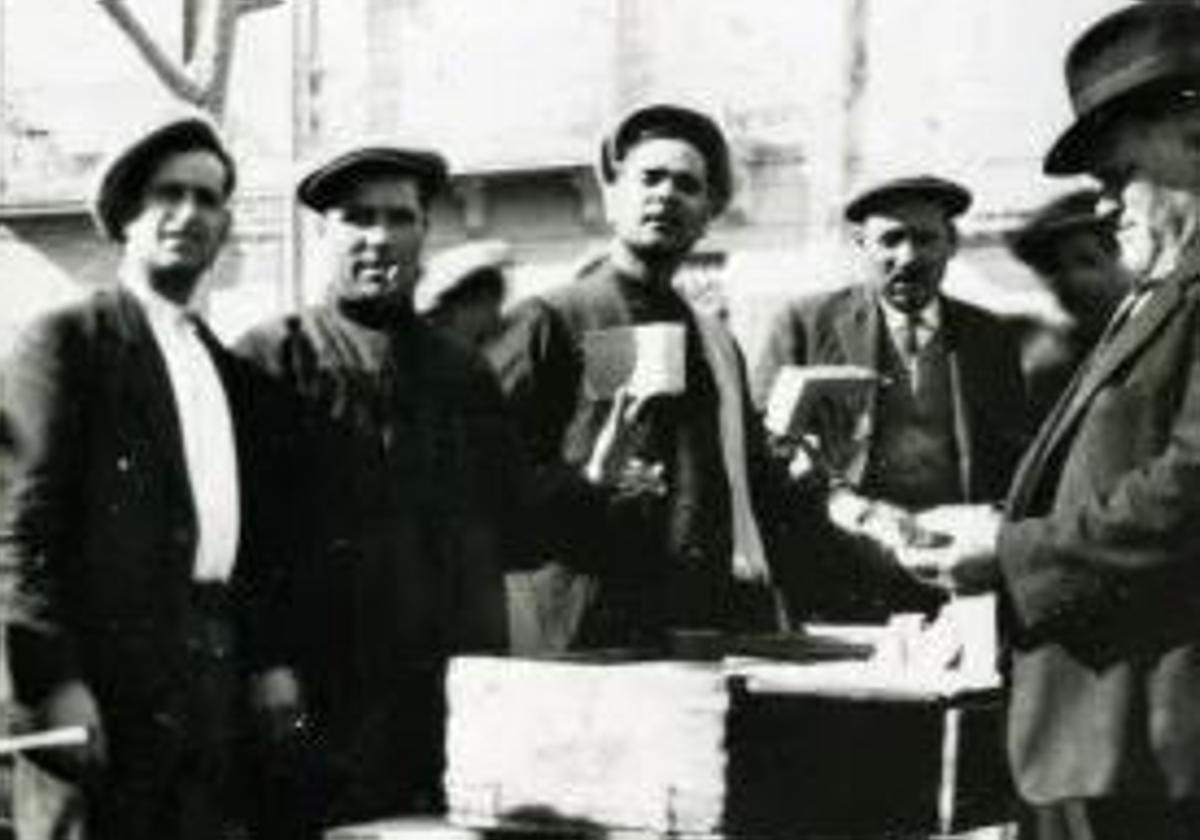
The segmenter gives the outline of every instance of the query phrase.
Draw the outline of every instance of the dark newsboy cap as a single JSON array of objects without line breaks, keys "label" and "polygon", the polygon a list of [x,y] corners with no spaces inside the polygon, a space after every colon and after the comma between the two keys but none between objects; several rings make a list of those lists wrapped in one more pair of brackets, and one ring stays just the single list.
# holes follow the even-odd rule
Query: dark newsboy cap
[{"label": "dark newsboy cap", "polygon": [[1081,188],[1056,197],[1038,207],[1021,226],[1005,234],[1005,240],[1013,254],[1024,263],[1034,265],[1040,264],[1047,252],[1061,237],[1077,231],[1088,230],[1103,234],[1111,234],[1113,227],[1113,219],[1097,215],[1097,205],[1100,198],[1100,191],[1090,188]]},{"label": "dark newsboy cap", "polygon": [[723,132],[715,120],[700,112],[683,106],[668,104],[656,104],[638,108],[625,115],[602,141],[599,164],[601,178],[606,184],[615,181],[621,163],[631,148],[644,139],[662,137],[681,139],[695,146],[706,161],[710,194],[716,215],[723,212],[732,196],[733,182],[729,147]]},{"label": "dark newsboy cap", "polygon": [[1135,107],[1144,108],[1162,96],[1191,88],[1200,88],[1200,7],[1184,0],[1157,0],[1128,7],[1099,20],[1080,36],[1068,52],[1065,70],[1070,98],[1076,117],[1072,125],[1056,140],[1043,161],[1045,174],[1064,175],[1090,171],[1097,142],[1114,117]]},{"label": "dark newsboy cap", "polygon": [[236,184],[236,166],[217,128],[207,118],[200,116],[183,116],[162,122],[129,143],[102,166],[93,196],[93,218],[100,233],[112,241],[124,242],[124,228],[139,211],[147,183],[163,160],[171,154],[197,150],[210,151],[222,161],[227,173],[224,195],[228,198]]},{"label": "dark newsboy cap", "polygon": [[301,203],[318,212],[323,212],[336,204],[344,194],[347,187],[360,179],[380,175],[399,175],[415,178],[424,203],[430,201],[446,184],[449,174],[448,164],[443,156],[435,151],[387,145],[358,145],[335,153],[323,159],[308,170],[297,186],[297,198]]},{"label": "dark newsboy cap", "polygon": [[927,200],[942,207],[949,219],[958,216],[968,209],[972,201],[971,193],[964,187],[950,180],[930,175],[915,175],[880,180],[860,190],[844,207],[844,216],[849,222],[859,223],[873,213],[900,201],[912,199]]}]

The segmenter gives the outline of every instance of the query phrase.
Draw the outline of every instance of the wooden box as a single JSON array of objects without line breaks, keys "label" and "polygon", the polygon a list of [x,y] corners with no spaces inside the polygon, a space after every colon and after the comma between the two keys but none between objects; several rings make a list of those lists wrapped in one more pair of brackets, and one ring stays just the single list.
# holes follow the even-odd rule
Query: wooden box
[{"label": "wooden box", "polygon": [[1006,821],[1012,799],[1004,760],[998,689],[953,685],[941,675],[895,675],[865,663],[769,664],[688,663],[664,661],[615,664],[464,657],[453,662],[448,679],[447,797],[452,816],[462,822],[613,828],[675,834],[769,837],[802,833],[834,835],[954,831]]}]

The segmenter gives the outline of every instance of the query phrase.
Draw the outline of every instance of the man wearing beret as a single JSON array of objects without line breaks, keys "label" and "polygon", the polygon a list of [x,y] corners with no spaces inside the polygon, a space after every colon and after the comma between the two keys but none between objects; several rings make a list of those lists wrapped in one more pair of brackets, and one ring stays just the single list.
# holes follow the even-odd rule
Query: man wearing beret
[{"label": "man wearing beret", "polygon": [[1200,9],[1191,3],[1158,2],[1128,6],[1091,25],[1069,50],[1065,73],[1077,118],[1044,159],[1047,174],[1092,174],[1104,185],[1105,209],[1115,215],[1122,262],[1135,284],[1018,467],[992,547],[995,553],[964,552],[956,567],[998,569],[1008,604],[1011,694],[1007,737],[1014,775],[1022,796],[1036,807],[1043,836],[1079,838],[1195,838],[1200,834],[1200,281]]},{"label": "man wearing beret", "polygon": [[1024,325],[1023,360],[1032,411],[1035,417],[1044,418],[1099,338],[1118,303],[1129,288],[1120,260],[1112,219],[1096,214],[1099,190],[1084,187],[1062,195],[1037,208],[1023,225],[1006,237],[1012,254],[1031,269],[1054,298],[1067,320],[1061,324],[1030,323]]},{"label": "man wearing beret", "polygon": [[755,395],[764,404],[779,371],[785,365],[852,365],[877,374],[876,386],[868,396],[847,394],[838,409],[820,414],[824,427],[812,429],[841,486],[830,498],[831,516],[846,529],[863,531],[903,557],[913,544],[926,546],[945,539],[944,531],[970,527],[982,506],[1002,499],[1027,437],[1026,404],[1016,332],[989,313],[942,294],[941,285],[958,244],[955,218],[969,209],[971,194],[957,183],[930,174],[884,179],[859,192],[843,210],[867,275],[865,283],[791,304],[774,322],[763,354],[755,369]]},{"label": "man wearing beret", "polygon": [[18,698],[33,707],[41,727],[86,726],[86,745],[45,755],[46,769],[80,786],[85,835],[92,838],[217,840],[228,836],[235,711],[245,699],[248,673],[266,682],[287,681],[284,640],[278,637],[286,580],[286,550],[270,529],[279,519],[269,487],[271,416],[243,373],[192,310],[198,285],[227,237],[235,164],[213,127],[205,119],[183,118],[161,125],[129,146],[105,168],[94,206],[101,231],[123,249],[118,285],[36,321],[24,334],[3,378],[5,490],[0,523],[0,562],[15,573],[10,634],[12,673]]},{"label": "man wearing beret", "polygon": [[441,679],[448,658],[455,653],[503,649],[507,638],[502,572],[522,553],[518,449],[495,378],[478,355],[444,337],[414,314],[413,300],[433,198],[447,180],[446,162],[435,152],[385,146],[357,146],[320,162],[298,183],[297,200],[319,215],[328,301],[254,330],[240,342],[239,351],[296,401],[308,498],[293,518],[308,544],[297,590],[302,624],[301,685],[320,747],[317,789],[285,805],[280,815],[308,822],[280,835],[309,836],[323,826],[439,807],[443,716]]},{"label": "man wearing beret", "polygon": [[[535,508],[542,528],[539,559],[547,564],[535,589],[554,647],[662,646],[675,629],[778,630],[786,616],[777,589],[794,585],[798,568],[809,563],[825,526],[813,500],[797,492],[768,457],[751,410],[740,353],[720,325],[697,314],[671,285],[688,254],[728,203],[732,188],[729,153],[722,131],[708,115],[673,105],[652,105],[626,115],[602,145],[600,171],[612,236],[606,252],[563,286],[519,305],[490,354],[523,430],[527,449],[537,475]],[[633,394],[627,382],[606,393],[596,383],[604,378],[603,359],[586,348],[651,325],[682,327],[683,390],[664,394]]]}]

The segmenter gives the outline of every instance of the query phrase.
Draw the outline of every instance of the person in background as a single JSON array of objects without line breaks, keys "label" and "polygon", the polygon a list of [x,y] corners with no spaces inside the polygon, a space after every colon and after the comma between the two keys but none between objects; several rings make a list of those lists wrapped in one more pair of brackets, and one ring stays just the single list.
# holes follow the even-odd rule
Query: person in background
[{"label": "person in background", "polygon": [[238,343],[238,352],[299,407],[305,500],[292,519],[308,544],[297,589],[303,699],[317,748],[308,753],[313,767],[262,800],[277,837],[311,837],[329,825],[441,809],[444,717],[443,674],[450,656],[461,652],[503,650],[507,644],[503,573],[525,551],[519,447],[494,377],[477,354],[449,339],[417,316],[413,306],[433,199],[447,181],[446,161],[435,152],[384,145],[357,145],[319,161],[298,184],[297,200],[319,216],[319,240],[329,300],[253,330]]},{"label": "person in background", "polygon": [[[607,249],[561,287],[519,304],[489,353],[519,423],[536,480],[535,516],[545,526],[537,548],[544,567],[535,575],[533,607],[546,633],[540,644],[551,649],[624,646],[662,648],[678,630],[729,631],[779,631],[822,587],[795,584],[814,566],[828,527],[818,500],[797,491],[768,453],[750,402],[740,352],[721,324],[695,311],[672,285],[678,270],[731,198],[733,186],[728,146],[720,127],[703,112],[661,103],[636,109],[619,121],[601,145],[600,172],[612,236]],[[633,336],[647,329],[676,328],[682,334],[681,388],[669,393],[631,394],[624,383],[605,391],[605,356],[589,351],[605,340]],[[804,592],[788,603],[779,591]]]},{"label": "person in background", "polygon": [[508,288],[507,271],[513,263],[511,246],[499,239],[466,243],[440,252],[431,259],[415,290],[414,303],[416,312],[445,334],[466,347],[482,350],[501,329],[502,311]]},{"label": "person in background", "polygon": [[1002,499],[1030,431],[1016,332],[994,315],[946,295],[942,290],[948,264],[958,250],[956,219],[970,207],[971,194],[957,183],[933,175],[908,175],[880,180],[859,191],[843,209],[866,275],[864,283],[793,303],[776,318],[754,375],[756,399],[765,405],[779,371],[787,365],[849,365],[875,374],[876,386],[868,396],[834,397],[813,431],[817,452],[830,464],[835,486],[829,501],[831,518],[842,527],[877,540],[883,548],[907,562],[910,548],[945,542],[950,532],[966,528]]},{"label": "person in background", "polygon": [[286,642],[289,545],[282,537],[280,499],[273,489],[274,433],[291,419],[276,412],[203,323],[196,308],[197,291],[227,237],[236,173],[234,161],[215,128],[205,118],[172,118],[140,136],[104,167],[93,207],[102,234],[122,248],[118,284],[41,318],[25,332],[3,374],[1,455],[5,476],[0,525],[0,565],[14,576],[8,636],[16,697],[33,709],[38,727],[85,727],[86,745],[44,753],[44,765],[51,774],[76,785],[81,798],[63,808],[47,836],[65,836],[79,828],[91,840],[224,840],[235,825],[235,749],[248,688],[259,716],[289,711],[286,687],[294,683]]},{"label": "person in background", "polygon": [[1082,362],[1097,341],[1120,300],[1128,290],[1129,282],[1120,263],[1113,220],[1096,214],[1100,192],[1086,187],[1061,195],[1038,208],[1022,226],[1005,237],[1012,254],[1031,269],[1055,299],[1068,320],[1064,325],[1028,324],[1023,345],[1024,367],[1033,414],[1039,418],[1046,416]]}]

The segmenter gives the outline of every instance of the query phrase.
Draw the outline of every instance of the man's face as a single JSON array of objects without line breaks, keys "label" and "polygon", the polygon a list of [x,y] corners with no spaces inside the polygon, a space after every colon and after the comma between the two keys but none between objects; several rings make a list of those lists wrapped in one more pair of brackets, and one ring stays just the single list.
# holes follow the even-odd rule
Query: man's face
[{"label": "man's face", "polygon": [[870,281],[893,306],[905,312],[917,312],[931,301],[941,285],[947,264],[957,248],[955,235],[942,207],[935,202],[919,198],[901,200],[873,212],[864,219],[857,232],[856,239],[866,262]]},{"label": "man's face", "polygon": [[641,141],[628,151],[620,166],[616,180],[606,191],[606,211],[616,237],[635,253],[647,257],[679,257],[685,255],[704,234],[712,214],[706,162],[698,150],[685,141],[669,138],[654,138]]},{"label": "man's face", "polygon": [[138,212],[124,227],[126,258],[144,270],[152,286],[171,299],[183,303],[189,299],[201,275],[214,261],[229,229],[230,217],[224,192],[228,173],[219,157],[207,149],[172,153],[163,159],[146,183]]},{"label": "man's face", "polygon": [[1115,218],[1121,263],[1133,278],[1154,278],[1164,275],[1176,266],[1183,247],[1194,247],[1200,232],[1200,104],[1194,98],[1162,109],[1159,113],[1131,116],[1115,124],[1098,156],[1097,174],[1105,185],[1105,196],[1098,211]]},{"label": "man's face", "polygon": [[376,175],[351,187],[341,201],[325,215],[324,238],[332,268],[335,295],[341,303],[370,305],[382,301],[409,302],[420,271],[420,259],[427,228],[427,214],[421,202],[417,180],[403,175]]}]

